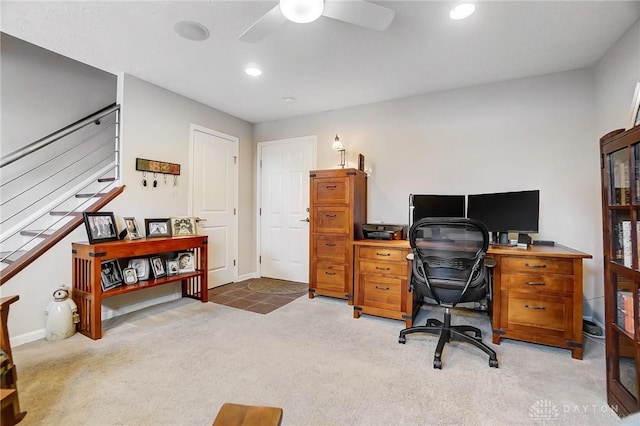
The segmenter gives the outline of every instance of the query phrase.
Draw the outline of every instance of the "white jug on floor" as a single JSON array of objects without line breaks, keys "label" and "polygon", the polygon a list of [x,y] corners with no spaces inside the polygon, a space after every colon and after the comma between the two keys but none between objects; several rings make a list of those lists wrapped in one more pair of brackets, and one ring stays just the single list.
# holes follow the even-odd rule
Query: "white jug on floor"
[{"label": "white jug on floor", "polygon": [[76,330],[75,324],[79,322],[79,315],[77,312],[77,306],[73,300],[69,298],[69,290],[63,286],[53,292],[54,301],[50,302],[45,311],[47,315],[46,328],[46,340],[60,340],[72,336]]}]

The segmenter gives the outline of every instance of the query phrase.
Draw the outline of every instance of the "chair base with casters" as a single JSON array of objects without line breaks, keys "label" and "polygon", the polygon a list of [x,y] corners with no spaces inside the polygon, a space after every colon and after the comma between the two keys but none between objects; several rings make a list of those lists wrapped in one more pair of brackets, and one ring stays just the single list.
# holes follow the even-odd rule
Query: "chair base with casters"
[{"label": "chair base with casters", "polygon": [[[489,355],[489,367],[498,368],[498,360],[495,352],[482,341],[482,335],[479,328],[468,325],[451,325],[451,313],[449,307],[445,307],[444,322],[438,320],[433,318],[429,318],[424,326],[416,326],[402,330],[399,336],[399,343],[403,344],[406,343],[406,335],[415,333],[424,332],[432,334],[439,334],[439,338],[434,356],[433,368],[442,369],[442,364],[441,357],[445,344],[452,340],[460,340],[471,344],[477,347]],[[467,334],[472,333],[473,335]]]}]

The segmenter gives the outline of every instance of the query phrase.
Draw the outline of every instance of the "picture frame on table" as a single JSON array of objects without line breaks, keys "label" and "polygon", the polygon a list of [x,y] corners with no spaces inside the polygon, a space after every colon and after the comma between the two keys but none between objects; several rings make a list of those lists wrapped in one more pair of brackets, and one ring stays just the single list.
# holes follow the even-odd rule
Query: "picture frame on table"
[{"label": "picture frame on table", "polygon": [[183,252],[178,254],[177,261],[178,259],[178,273],[192,272],[196,271],[195,270],[195,263],[194,254],[191,252]]},{"label": "picture frame on table", "polygon": [[170,217],[171,225],[171,230],[172,236],[192,236],[197,234],[197,222],[195,217],[185,216],[178,217]]},{"label": "picture frame on table", "polygon": [[640,125],[640,81],[636,83],[636,84],[631,107],[630,114],[629,129],[638,125]]},{"label": "picture frame on table", "polygon": [[158,278],[163,277],[167,275],[166,268],[164,261],[160,256],[156,256],[149,259],[154,278]]},{"label": "picture frame on table", "polygon": [[149,219],[145,219],[145,229],[147,238],[166,237],[171,237],[171,226],[169,218],[153,218]]},{"label": "picture frame on table", "polygon": [[136,219],[133,217],[123,217],[123,218],[125,224],[126,236],[129,240],[133,240],[142,238],[142,235],[139,229]]},{"label": "picture frame on table", "polygon": [[119,235],[115,224],[115,220],[113,212],[83,212],[83,218],[90,245],[91,244],[102,242],[114,241],[119,239]]},{"label": "picture frame on table", "polygon": [[138,280],[135,268],[129,267],[123,269],[123,279],[125,284],[127,285],[134,284],[138,282]]},{"label": "picture frame on table", "polygon": [[117,260],[108,260],[101,262],[101,285],[102,291],[106,291],[119,286],[124,283],[122,272],[119,264]]},{"label": "picture frame on table", "polygon": [[138,280],[145,280],[149,279],[150,275],[150,263],[148,258],[136,258],[134,259],[130,259],[128,263],[128,268],[134,268],[136,272],[136,276]]},{"label": "picture frame on table", "polygon": [[167,276],[171,276],[179,274],[179,264],[178,259],[171,259],[166,261]]}]

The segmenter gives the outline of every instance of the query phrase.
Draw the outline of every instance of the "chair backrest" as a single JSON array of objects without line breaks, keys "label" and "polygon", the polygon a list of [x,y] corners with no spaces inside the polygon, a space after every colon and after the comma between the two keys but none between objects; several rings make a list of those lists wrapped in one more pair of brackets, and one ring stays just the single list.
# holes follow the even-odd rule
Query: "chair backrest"
[{"label": "chair backrest", "polygon": [[484,297],[486,292],[486,276],[484,260],[489,244],[489,234],[485,226],[477,220],[464,218],[424,218],[414,223],[409,232],[409,238],[414,257],[412,265],[412,282],[418,286],[425,285],[426,296],[435,300],[443,306],[455,306],[457,303],[478,300]]}]

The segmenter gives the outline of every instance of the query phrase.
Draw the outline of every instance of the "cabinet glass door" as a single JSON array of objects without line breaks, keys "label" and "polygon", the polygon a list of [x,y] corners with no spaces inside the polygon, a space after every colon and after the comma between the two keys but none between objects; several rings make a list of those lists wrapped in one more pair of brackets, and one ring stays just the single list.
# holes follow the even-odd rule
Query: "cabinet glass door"
[{"label": "cabinet glass door", "polygon": [[638,327],[635,314],[638,301],[638,295],[633,281],[617,274],[612,274],[612,283],[614,286],[614,299],[615,311],[613,321],[615,325],[613,336],[609,336],[613,341],[618,360],[613,372],[614,378],[618,382],[637,399],[639,391],[638,387],[637,378],[638,368],[635,361],[635,346],[634,342]]}]

